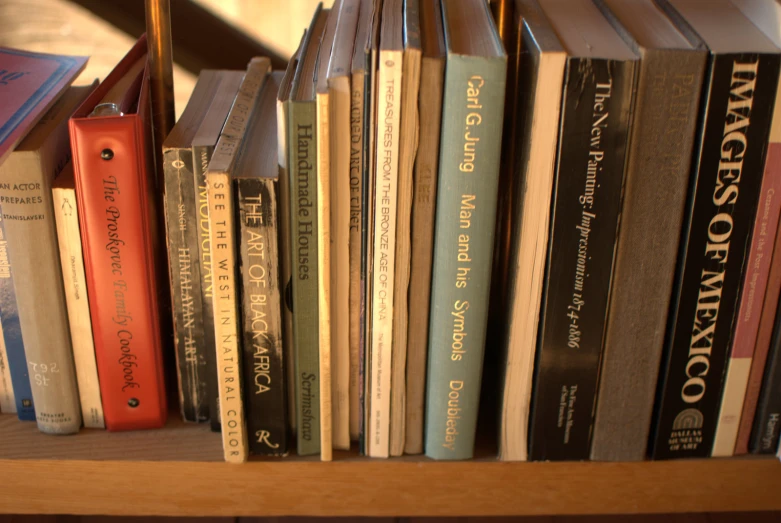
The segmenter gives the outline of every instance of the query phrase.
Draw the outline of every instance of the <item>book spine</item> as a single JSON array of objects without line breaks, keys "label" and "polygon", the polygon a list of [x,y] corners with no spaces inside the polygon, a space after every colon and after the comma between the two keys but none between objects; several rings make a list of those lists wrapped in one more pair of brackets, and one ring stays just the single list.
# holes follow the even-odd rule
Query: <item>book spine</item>
[{"label": "book spine", "polygon": [[652,455],[654,459],[705,457],[711,454],[717,423],[729,346],[731,341],[746,256],[758,201],[772,113],[754,108],[773,106],[778,81],[779,59],[778,55],[744,53],[713,56],[706,82],[707,98],[700,143],[685,224],[665,349],[665,361],[660,372]]},{"label": "book spine", "polygon": [[4,337],[2,331],[2,323],[0,320],[0,412],[8,414],[17,412],[10,371]]},{"label": "book spine", "polygon": [[79,227],[79,220],[74,187],[53,189],[55,218],[59,242],[59,250],[73,351],[83,422],[86,428],[104,429],[105,425],[100,390],[89,306],[86,290],[86,280]]},{"label": "book spine", "polygon": [[217,377],[217,358],[215,341],[213,291],[214,287],[209,217],[208,192],[206,181],[206,174],[215,146],[193,146],[193,165],[195,198],[197,202],[198,212],[197,243],[198,247],[201,299],[203,310],[203,350],[205,357],[206,392],[211,430],[218,433],[221,429],[220,423],[219,392]]},{"label": "book spine", "polygon": [[371,365],[368,431],[370,441],[368,455],[372,457],[389,457],[391,379],[394,295],[395,252],[400,124],[400,105],[402,85],[402,51],[381,51],[377,85],[378,110],[374,216],[373,280],[372,289]]},{"label": "book spine", "polygon": [[540,318],[540,329],[530,424],[529,459],[534,460],[588,460],[599,371],[610,289],[630,125],[635,67],[635,62],[584,59],[568,59],[562,103],[561,127],[553,199],[546,279]]},{"label": "book spine", "polygon": [[277,183],[269,179],[243,178],[235,181],[236,203],[238,213],[242,333],[243,343],[243,372],[247,425],[250,452],[259,455],[285,455],[287,451],[287,426],[286,383],[282,329],[282,312],[278,234]]},{"label": "book spine", "polygon": [[664,341],[664,334],[672,289],[694,146],[700,96],[706,61],[706,52],[645,50],[640,65],[619,235],[616,246],[615,265],[593,433],[590,459],[600,461],[642,461],[645,457],[657,380]]},{"label": "book spine", "polygon": [[[765,368],[773,332],[776,311],[781,291],[781,231],[781,223],[775,223],[776,232],[770,238],[772,249],[770,267],[767,283],[763,299],[753,356],[740,421],[737,439],[734,450],[735,455],[747,454],[752,431]],[[769,169],[781,170],[781,143],[771,143],[768,148],[766,160],[766,177]]]},{"label": "book spine", "polygon": [[350,294],[352,290],[350,274],[350,248],[351,192],[352,134],[344,136],[344,131],[351,128],[352,96],[349,77],[341,77],[332,82],[333,86],[329,88],[330,112],[331,179],[330,188],[331,210],[330,214],[331,236],[331,330],[332,388],[333,446],[338,449],[350,450],[350,377],[351,348],[350,343]]},{"label": "book spine", "polygon": [[317,93],[316,101],[317,149],[317,171],[316,182],[317,198],[316,211],[318,220],[317,237],[317,262],[318,266],[317,281],[318,316],[319,326],[318,333],[320,385],[320,453],[322,462],[332,460],[333,437],[332,394],[333,387],[331,353],[332,349],[331,326],[332,283],[331,250],[331,178],[330,134],[330,100],[327,94]]},{"label": "book spine", "polygon": [[352,73],[351,86],[350,131],[349,230],[349,340],[350,362],[349,397],[349,428],[351,441],[360,439],[361,385],[361,362],[362,300],[361,255],[363,247],[362,213],[363,173],[364,167],[363,146],[364,140],[365,72],[359,71]]},{"label": "book spine", "polygon": [[4,219],[0,211],[0,324],[2,324],[3,338],[7,356],[7,364],[11,379],[17,416],[22,421],[36,421],[32,392],[25,353],[25,349],[20,326],[16,294],[14,284],[14,275],[11,265]]},{"label": "book spine", "polygon": [[750,451],[755,454],[775,454],[779,444],[779,435],[781,428],[781,308],[777,308],[776,319],[772,343],[763,381],[758,407],[756,413],[750,446]]},{"label": "book spine", "polygon": [[[230,175],[218,172],[207,174],[210,230],[210,236],[213,256],[214,300],[214,319],[217,356],[217,372],[219,392],[223,448],[225,461],[235,463],[245,462],[247,458],[247,433],[244,412],[244,404],[242,392],[241,359],[242,352],[237,313],[238,301],[236,279],[236,261],[234,229],[234,214]],[[233,140],[233,147],[238,147],[237,140]]]},{"label": "book spine", "polygon": [[420,97],[419,111],[420,135],[413,175],[413,198],[411,224],[410,288],[415,294],[413,299],[409,301],[409,323],[407,336],[405,454],[419,454],[423,452],[424,413],[426,378],[426,361],[428,353],[428,338],[433,250],[442,103],[444,60],[423,57],[421,66]]},{"label": "book spine", "polygon": [[759,198],[759,203],[753,228],[751,243],[745,265],[745,274],[735,323],[734,332],[717,427],[711,456],[732,456],[734,452],[755,349],[762,307],[767,286],[771,260],[770,254],[773,244],[767,240],[775,237],[781,211],[781,200],[777,197],[781,192],[781,159],[778,148],[780,144],[769,144]]},{"label": "book spine", "polygon": [[69,159],[66,127],[62,124],[35,157],[35,161],[4,178],[0,190],[9,258],[15,278],[18,313],[39,430],[50,434],[69,434],[78,432],[82,422],[78,389],[75,372],[63,285],[51,190],[51,179],[66,166]]},{"label": "book spine", "polygon": [[181,415],[184,421],[193,422],[207,421],[209,414],[206,398],[207,378],[206,358],[204,347],[204,332],[202,296],[198,285],[200,281],[200,266],[198,252],[198,230],[193,167],[193,154],[189,148],[171,148],[164,151],[165,208],[170,280],[173,306],[173,328]]},{"label": "book spine", "polygon": [[286,374],[288,412],[287,417],[291,434],[296,433],[295,368],[295,353],[293,339],[293,315],[291,297],[292,293],[291,246],[290,185],[288,162],[289,155],[288,134],[288,121],[289,101],[277,102],[278,159],[279,169],[278,173],[279,229],[280,279],[282,302],[282,345],[284,349],[284,358]]},{"label": "book spine", "polygon": [[[411,244],[412,240],[410,228],[413,198],[413,172],[419,137],[418,104],[420,83],[421,51],[409,48],[404,51],[400,112],[398,195],[397,201],[394,288],[393,331],[393,353],[391,373],[390,456],[401,456],[404,452],[406,429],[406,377],[409,317],[408,312],[409,302],[408,297],[410,277]],[[412,4],[407,3],[404,9],[413,9]]]},{"label": "book spine", "polygon": [[437,268],[432,277],[426,416],[426,455],[435,459],[469,459],[473,455],[487,319],[493,249],[506,75],[506,58],[497,59],[475,58],[449,54],[445,72],[433,266]]},{"label": "book spine", "polygon": [[320,453],[320,387],[319,348],[318,265],[317,162],[317,133],[315,107],[312,102],[289,102],[289,159],[291,231],[291,253],[293,324],[295,350],[297,451],[299,455],[312,455]]}]

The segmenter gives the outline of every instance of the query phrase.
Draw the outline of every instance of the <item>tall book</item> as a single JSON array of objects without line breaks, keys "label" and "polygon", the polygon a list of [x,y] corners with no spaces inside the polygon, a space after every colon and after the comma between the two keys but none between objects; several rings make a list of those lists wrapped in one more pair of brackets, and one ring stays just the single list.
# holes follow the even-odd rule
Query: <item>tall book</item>
[{"label": "tall book", "polygon": [[759,454],[775,454],[779,446],[779,434],[781,434],[781,307],[777,307],[775,328],[770,348],[757,408],[749,448],[752,453]]},{"label": "tall book", "polygon": [[102,404],[87,290],[75,188],[75,181],[72,164],[69,163],[52,184],[52,194],[62,273],[72,346],[83,421],[85,428],[105,429],[105,424]]},{"label": "tall book", "polygon": [[331,210],[330,214],[332,281],[331,290],[331,340],[333,448],[349,450],[350,444],[350,270],[351,170],[352,153],[351,116],[352,104],[351,79],[351,63],[356,35],[360,4],[359,0],[342,0],[337,14],[335,6],[332,15],[338,17],[327,74],[327,84],[330,103],[330,165],[331,173],[330,194]]},{"label": "tall book", "polygon": [[0,321],[0,412],[8,414],[17,412],[8,359],[7,351],[4,338],[2,331],[2,326]]},{"label": "tall book", "polygon": [[191,142],[193,159],[194,190],[196,195],[198,224],[197,228],[201,302],[203,307],[203,350],[206,360],[206,393],[211,431],[220,432],[219,389],[217,379],[217,357],[214,333],[214,283],[209,221],[208,192],[206,181],[206,173],[215,147],[229,112],[244,76],[244,71],[216,71],[218,84],[215,88],[211,101]]},{"label": "tall book", "polygon": [[538,331],[538,322],[543,285],[550,218],[550,201],[555,171],[561,101],[561,89],[564,79],[566,56],[563,46],[536,0],[517,1],[515,13],[520,25],[518,32],[518,63],[516,151],[517,165],[516,179],[510,185],[515,192],[510,199],[516,202],[512,209],[510,237],[514,238],[508,254],[507,302],[504,306],[506,330],[502,335],[505,363],[500,412],[499,456],[503,461],[527,460],[529,415],[531,405],[532,381]]},{"label": "tall book", "polygon": [[409,286],[413,293],[412,299],[408,300],[407,352],[406,359],[405,425],[404,453],[409,454],[421,454],[423,450],[424,412],[426,381],[426,363],[428,352],[428,337],[434,232],[437,186],[443,87],[445,66],[445,45],[440,0],[421,0],[419,4],[422,55],[420,69],[420,81],[418,105],[419,137],[413,172],[410,234],[411,240]]},{"label": "tall book", "polygon": [[400,127],[400,111],[402,87],[403,39],[403,0],[385,0],[382,9],[377,80],[377,107],[374,199],[372,271],[371,352],[369,384],[368,450],[367,454],[372,457],[388,457],[390,448],[391,385],[393,334],[395,257]]},{"label": "tall book", "polygon": [[237,260],[235,231],[236,232],[233,183],[238,159],[251,144],[246,141],[247,128],[261,92],[269,87],[267,77],[270,70],[270,61],[266,58],[253,58],[250,62],[215,149],[206,174],[208,193],[210,239],[213,260],[215,337],[217,349],[217,367],[222,435],[224,457],[227,462],[238,463],[246,461],[248,453],[246,424],[242,383],[242,339],[239,332],[240,326],[238,315],[239,292],[236,273]]},{"label": "tall book", "polygon": [[242,369],[244,398],[250,452],[259,455],[285,455],[287,451],[287,395],[282,327],[282,296],[280,282],[279,217],[280,212],[278,180],[276,100],[284,72],[275,72],[270,75],[260,94],[246,131],[242,152],[234,163],[233,178],[237,219],[237,237],[239,266],[241,335],[243,346]]},{"label": "tall book", "polygon": [[36,421],[31,385],[19,319],[17,301],[14,283],[14,274],[10,261],[7,236],[5,229],[5,222],[0,211],[0,321],[7,362],[8,373],[11,379],[11,384],[13,391],[14,409],[2,410],[6,413],[16,412],[19,420],[26,421]]},{"label": "tall book", "polygon": [[390,456],[400,456],[404,452],[406,429],[406,373],[408,330],[408,295],[410,279],[410,265],[412,237],[410,228],[413,198],[413,174],[419,138],[418,106],[422,55],[419,0],[403,0],[403,27],[404,43],[401,90],[397,200],[396,225],[394,292],[391,380],[390,431]]},{"label": "tall book", "polygon": [[173,328],[180,409],[183,420],[191,422],[201,422],[209,419],[207,348],[205,332],[203,297],[201,290],[201,266],[199,252],[199,214],[194,172],[196,159],[193,154],[192,140],[204,117],[220,84],[219,71],[205,70],[200,73],[186,108],[163,143],[163,165],[165,190],[164,203],[173,317]]},{"label": "tall book", "polygon": [[293,329],[293,314],[291,297],[292,291],[291,240],[290,190],[289,165],[290,143],[288,143],[288,120],[290,95],[293,81],[305,37],[304,34],[296,52],[288,63],[285,75],[281,81],[277,97],[277,140],[279,220],[279,247],[282,306],[282,330],[287,389],[288,421],[291,434],[296,433],[296,390],[295,353]]},{"label": "tall book", "polygon": [[[759,394],[769,346],[781,282],[781,265],[775,270],[772,260],[777,259],[774,250],[781,248],[778,239],[781,229],[778,224],[781,213],[781,199],[775,196],[781,193],[781,114],[781,81],[776,95],[762,185],[751,244],[751,252],[744,281],[740,306],[730,359],[730,367],[727,378],[727,387],[731,382],[741,386],[728,402],[722,401],[722,413],[728,404],[733,409],[721,417],[714,446],[714,453],[721,448],[728,455],[746,453]],[[781,47],[781,34],[777,31],[781,20],[781,6],[776,2],[765,2],[754,0],[734,0],[733,2],[777,47]],[[726,386],[724,398],[731,397]],[[739,379],[730,381],[730,373]]]},{"label": "tall book", "polygon": [[162,261],[165,247],[158,228],[158,201],[150,121],[151,113],[146,47],[146,38],[142,37],[106,78],[78,109],[69,122],[87,287],[105,421],[108,431],[159,428],[167,420],[167,403],[163,365],[162,312],[168,300]]},{"label": "tall book", "polygon": [[473,456],[487,319],[499,168],[507,59],[486,3],[481,0],[469,0],[461,2],[443,2],[442,7],[447,56],[444,86],[437,204],[431,301],[426,417],[426,455],[435,459],[467,459]]},{"label": "tall book", "polygon": [[761,185],[772,112],[758,109],[772,107],[777,89],[780,60],[779,51],[734,5],[725,0],[704,3],[692,0],[675,0],[661,4],[682,28],[690,28],[711,48],[703,95],[707,102],[701,115],[700,138],[696,152],[670,313],[655,410],[655,431],[652,436],[652,457],[659,459],[707,456],[711,454],[716,431],[730,343],[733,337],[739,294]]},{"label": "tall book", "polygon": [[60,260],[51,188],[55,177],[70,163],[68,119],[92,90],[94,85],[69,89],[20,143],[0,168],[0,199],[7,242],[7,250],[14,279],[19,319],[38,427],[43,433],[68,434],[77,432],[82,424],[80,400],[76,378]]},{"label": "tall book", "polygon": [[332,376],[332,332],[331,328],[333,295],[335,284],[336,267],[331,262],[332,243],[331,220],[332,215],[331,192],[331,101],[328,85],[327,74],[334,43],[341,5],[341,0],[336,0],[329,13],[318,53],[317,66],[314,76],[317,136],[317,175],[316,179],[318,227],[317,231],[318,295],[319,335],[320,408],[320,450],[321,460],[328,461],[332,460],[333,438],[333,417],[332,394],[334,383]]},{"label": "tall book", "polygon": [[569,3],[558,0],[540,0],[540,4],[562,42],[567,54],[562,100],[557,164],[552,197],[550,236],[539,328],[530,427],[529,458],[533,460],[580,460],[589,458],[590,444],[601,354],[603,345],[629,136],[637,58],[592,2]]},{"label": "tall book", "polygon": [[[351,138],[352,142],[351,159],[357,159],[351,165],[351,228],[350,245],[351,267],[351,429],[351,438],[359,440],[361,454],[367,451],[366,428],[369,404],[368,375],[370,367],[371,343],[372,262],[373,240],[375,148],[376,96],[377,65],[379,46],[380,17],[383,0],[361,0],[359,19],[351,71],[351,81],[354,108],[351,114]],[[354,280],[356,272],[358,280],[357,289]]]},{"label": "tall book", "polygon": [[596,2],[625,41],[640,57],[634,115],[630,138],[620,229],[617,241],[609,311],[590,458],[602,461],[641,461],[645,458],[667,318],[690,175],[707,51],[699,39],[688,40],[652,0],[603,0]]},{"label": "tall book", "polygon": [[318,280],[321,269],[318,264],[317,163],[317,128],[314,86],[314,78],[319,45],[325,28],[328,11],[318,7],[302,43],[288,104],[288,168],[290,203],[290,215],[293,328],[295,352],[296,416],[297,454],[302,455],[320,454],[320,395],[321,385],[319,344],[320,334],[318,295]]}]

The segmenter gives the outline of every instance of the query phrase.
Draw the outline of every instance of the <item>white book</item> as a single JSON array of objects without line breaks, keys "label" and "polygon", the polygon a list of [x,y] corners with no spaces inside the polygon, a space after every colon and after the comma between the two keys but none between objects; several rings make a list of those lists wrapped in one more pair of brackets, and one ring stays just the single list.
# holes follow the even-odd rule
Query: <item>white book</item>
[{"label": "white book", "polygon": [[371,348],[369,407],[369,417],[366,431],[370,457],[389,457],[390,414],[394,296],[395,254],[398,177],[399,171],[400,106],[401,101],[403,45],[402,30],[402,0],[387,0],[383,6],[377,89],[377,129],[374,195],[374,228]]},{"label": "white book", "polygon": [[504,342],[507,356],[500,419],[500,435],[499,458],[508,461],[527,461],[528,429],[539,315],[544,277],[550,215],[550,202],[556,158],[560,110],[566,58],[566,53],[547,20],[535,0],[521,0],[516,5],[523,20],[520,27],[523,51],[519,60],[518,79],[529,86],[529,96],[519,99],[519,118],[526,118],[524,127],[518,129],[520,149],[517,175],[522,178],[515,183],[520,190],[517,208],[522,214],[513,220],[518,222],[517,232],[508,268],[509,296],[507,325],[508,329]]},{"label": "white book", "polygon": [[350,129],[351,107],[351,63],[359,13],[360,0],[342,0],[339,10],[333,47],[328,68],[327,80],[330,103],[330,183],[331,277],[331,342],[332,420],[333,447],[349,451],[350,445],[350,296],[350,271],[351,137]]},{"label": "white book", "polygon": [[72,166],[65,169],[56,179],[52,188],[53,202],[66,302],[83,423],[86,428],[104,429],[105,426],[88,298],[79,223],[78,208],[76,204],[75,182]]}]

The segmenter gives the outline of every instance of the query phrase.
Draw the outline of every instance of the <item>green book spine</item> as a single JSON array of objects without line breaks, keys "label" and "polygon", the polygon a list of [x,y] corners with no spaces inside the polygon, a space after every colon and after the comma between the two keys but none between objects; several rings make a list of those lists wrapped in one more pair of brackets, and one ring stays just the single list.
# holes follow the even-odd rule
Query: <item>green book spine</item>
[{"label": "green book spine", "polygon": [[506,58],[469,57],[449,54],[446,67],[443,102],[438,197],[437,201],[430,323],[428,379],[426,418],[426,455],[435,459],[470,459],[473,454],[485,341],[494,234],[506,73]]},{"label": "green book spine", "polygon": [[289,106],[289,124],[288,133],[289,157],[288,166],[290,195],[291,254],[293,325],[295,352],[295,362],[297,449],[298,455],[314,455],[320,453],[319,347],[317,239],[317,153],[316,110],[314,102],[290,101]]}]

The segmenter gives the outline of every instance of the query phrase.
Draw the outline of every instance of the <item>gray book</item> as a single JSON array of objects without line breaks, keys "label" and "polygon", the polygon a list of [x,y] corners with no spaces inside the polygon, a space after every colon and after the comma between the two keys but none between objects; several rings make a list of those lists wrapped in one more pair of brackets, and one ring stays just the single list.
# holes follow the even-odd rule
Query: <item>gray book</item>
[{"label": "gray book", "polygon": [[641,57],[637,85],[635,117],[632,125],[621,222],[615,257],[615,264],[591,451],[591,460],[638,461],[645,457],[675,269],[691,167],[707,53],[705,46],[692,36],[682,34],[652,0],[595,0],[603,12],[629,46]]},{"label": "gray book", "polygon": [[42,432],[60,434],[77,433],[82,423],[79,395],[73,359],[51,191],[54,177],[66,167],[71,157],[67,120],[94,87],[87,86],[69,89],[7,159],[0,170],[0,198],[11,266],[14,276],[19,318],[38,427]]}]

